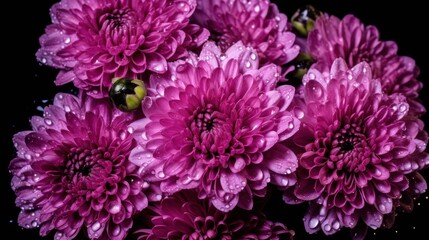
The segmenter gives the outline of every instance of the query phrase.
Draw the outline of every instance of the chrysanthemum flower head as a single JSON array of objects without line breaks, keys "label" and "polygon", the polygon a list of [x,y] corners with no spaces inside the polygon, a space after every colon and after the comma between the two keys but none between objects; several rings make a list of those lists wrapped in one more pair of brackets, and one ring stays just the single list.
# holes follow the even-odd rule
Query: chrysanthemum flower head
[{"label": "chrysanthemum flower head", "polygon": [[274,63],[278,65],[282,65],[289,62],[297,56],[299,52],[299,47],[294,44],[295,39],[295,35],[291,32],[286,15],[280,13],[276,5],[266,0],[254,0],[250,1],[236,0],[197,0],[198,4],[195,13],[192,18],[195,22],[206,28],[210,31],[212,40],[216,41],[224,51],[238,41],[242,41],[244,45],[252,47],[256,50],[260,58],[260,64]]},{"label": "chrysanthemum flower head", "polygon": [[196,6],[195,0],[144,0],[96,0],[92,1],[76,0],[62,0],[51,8],[52,24],[46,28],[46,32],[40,39],[41,47],[37,53],[37,57],[40,62],[62,70],[55,81],[58,86],[71,82],[77,87],[86,91],[92,96],[97,98],[106,97],[113,78],[135,78],[142,79],[143,73],[147,72],[164,73],[167,69],[167,61],[174,60],[187,55],[187,50],[203,43],[209,35],[208,31],[196,25],[188,24],[189,20]]},{"label": "chrysanthemum flower head", "polygon": [[144,195],[143,190],[151,188],[148,183],[144,183],[138,173],[138,167],[128,159],[131,150],[136,144],[132,136],[127,130],[128,123],[133,120],[133,115],[123,113],[111,106],[110,101],[94,100],[85,96],[78,98],[69,94],[57,93],[53,104],[45,108],[43,117],[35,116],[31,119],[32,130],[20,132],[15,135],[13,141],[17,150],[17,157],[11,161],[9,168],[13,176],[11,185],[17,196],[16,205],[22,209],[18,220],[19,224],[25,228],[33,228],[40,227],[40,234],[44,236],[54,230],[56,239],[71,239],[82,233],[91,239],[124,239],[133,222],[132,216],[146,207],[150,198],[157,199],[156,195]]},{"label": "chrysanthemum flower head", "polygon": [[395,42],[391,41],[381,41],[378,30],[375,26],[365,26],[359,19],[352,15],[347,15],[341,20],[336,17],[325,14],[317,18],[314,30],[309,33],[307,44],[307,49],[313,58],[328,71],[330,67],[336,58],[343,58],[350,68],[363,61],[367,62],[370,66],[372,70],[373,78],[380,80],[383,91],[389,94],[399,93],[405,96],[407,99],[411,113],[419,116],[425,112],[425,108],[417,96],[423,85],[417,78],[420,72],[413,59],[405,56],[398,56],[397,52],[398,48]]},{"label": "chrysanthemum flower head", "polygon": [[303,94],[299,95],[291,107],[302,122],[300,130],[295,134],[292,142],[298,154],[297,182],[293,189],[285,190],[284,199],[288,204],[306,201],[311,204],[304,220],[305,228],[310,234],[320,230],[329,235],[339,231],[342,227],[351,228],[357,233],[356,237],[362,237],[367,226],[375,229],[383,226],[390,226],[395,214],[395,209],[401,205],[410,207],[410,202],[403,201],[426,191],[426,182],[418,172],[429,164],[428,154],[424,152],[428,138],[423,129],[423,122],[409,114],[409,105],[403,95],[399,94],[388,95],[383,93],[380,81],[373,79],[370,64],[361,63],[349,69],[346,62],[338,58],[333,64],[329,73],[322,73],[313,68],[303,78]]},{"label": "chrysanthemum flower head", "polygon": [[150,181],[161,182],[161,191],[168,193],[173,193],[183,189],[197,189],[200,199],[209,198],[213,205],[224,212],[229,211],[237,205],[246,209],[252,209],[252,195],[264,196],[268,182],[278,185],[291,186],[295,181],[293,173],[297,165],[295,154],[279,142],[289,138],[298,130],[300,122],[286,109],[293,98],[294,88],[287,85],[275,88],[280,67],[273,65],[267,65],[259,69],[257,54],[250,48],[246,48],[240,41],[223,53],[213,42],[205,44],[196,64],[186,62],[175,67],[175,75],[167,74],[162,81],[163,76],[153,76],[156,80],[157,86],[152,86],[156,94],[145,98],[142,105],[143,111],[146,117],[131,124],[135,138],[139,145],[132,151],[131,158],[133,162],[142,167],[142,174]]},{"label": "chrysanthemum flower head", "polygon": [[258,210],[250,211],[246,211],[239,209],[235,209],[229,213],[222,212],[215,208],[207,199],[203,200],[198,199],[196,192],[191,190],[184,190],[164,199],[160,203],[150,207],[152,213],[144,212],[144,217],[151,216],[151,221],[147,226],[143,226],[137,229],[135,234],[139,240],[188,239],[196,240],[201,239],[250,240],[248,239],[263,240],[281,240],[293,239],[294,231],[286,228],[283,224],[267,220],[264,214]]}]

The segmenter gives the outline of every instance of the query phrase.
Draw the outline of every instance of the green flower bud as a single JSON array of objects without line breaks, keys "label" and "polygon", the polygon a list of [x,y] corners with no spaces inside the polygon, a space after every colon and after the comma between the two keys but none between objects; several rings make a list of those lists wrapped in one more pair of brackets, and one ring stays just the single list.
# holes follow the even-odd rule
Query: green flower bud
[{"label": "green flower bud", "polygon": [[314,24],[317,18],[322,15],[322,13],[311,5],[306,5],[306,6],[297,10],[292,17],[291,20],[294,32],[297,34],[302,37],[307,37],[308,33],[314,28]]},{"label": "green flower bud", "polygon": [[309,54],[301,52],[290,64],[294,66],[294,70],[289,73],[288,72],[287,78],[292,80],[293,81],[301,81],[304,74],[306,74],[308,70],[315,61],[312,58]]},{"label": "green flower bud", "polygon": [[128,111],[132,111],[138,108],[141,104],[141,102],[146,95],[147,94],[144,82],[138,79],[114,78],[112,81],[112,85],[109,92],[109,96],[114,105],[120,110],[125,112]]}]

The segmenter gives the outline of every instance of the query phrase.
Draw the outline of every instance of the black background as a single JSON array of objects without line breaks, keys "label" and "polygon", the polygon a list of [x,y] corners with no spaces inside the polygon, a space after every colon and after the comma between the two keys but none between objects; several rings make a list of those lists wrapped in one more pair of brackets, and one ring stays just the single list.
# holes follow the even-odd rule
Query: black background
[{"label": "black background", "polygon": [[[35,53],[39,47],[38,38],[44,32],[44,28],[50,23],[49,7],[57,1],[52,0],[36,1],[14,1],[6,4],[2,9],[2,67],[2,86],[1,94],[2,108],[0,130],[1,143],[0,152],[0,182],[1,186],[0,203],[1,228],[6,230],[7,236],[14,239],[40,239],[37,230],[25,230],[18,226],[17,221],[19,210],[14,204],[15,196],[10,187],[11,175],[8,171],[8,164],[15,155],[15,151],[11,140],[14,133],[30,129],[29,118],[34,115],[41,115],[40,111],[36,110],[37,106],[44,105],[42,101],[52,99],[56,92],[67,91],[67,86],[59,87],[53,84],[57,71],[48,67],[39,65],[36,60]],[[401,1],[399,5],[387,0],[388,4],[377,1],[316,0],[312,1],[284,0],[273,1],[278,4],[280,11],[291,17],[297,8],[306,4],[311,4],[324,11],[341,18],[347,14],[352,14],[360,18],[363,23],[377,26],[381,34],[381,39],[395,41],[399,47],[399,54],[409,56],[415,59],[421,70],[420,80],[426,85],[420,93],[425,105],[429,109],[428,95],[429,91],[428,40],[425,36],[428,28],[428,10],[418,1]],[[429,231],[429,194],[425,193],[417,199],[414,211],[410,214],[399,213],[393,229],[368,231],[367,239],[427,239],[427,231]],[[282,203],[280,195],[274,193],[272,200],[267,207],[267,213],[274,220],[283,222],[290,228],[296,230],[296,240],[311,239],[351,239],[347,231],[342,231],[330,237],[326,237],[322,234],[308,235],[304,230],[302,224],[302,217],[305,211],[305,206],[287,206]],[[429,130],[428,113],[422,117],[426,124],[426,129]],[[429,169],[422,171],[425,178],[429,181]],[[1,239],[6,239],[3,231]]]}]

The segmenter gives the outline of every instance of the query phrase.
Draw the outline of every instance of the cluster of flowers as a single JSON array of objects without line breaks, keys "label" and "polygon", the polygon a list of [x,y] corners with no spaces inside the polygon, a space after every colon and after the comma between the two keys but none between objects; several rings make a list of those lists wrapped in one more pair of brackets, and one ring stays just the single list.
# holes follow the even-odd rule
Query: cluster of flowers
[{"label": "cluster of flowers", "polygon": [[413,59],[398,55],[395,42],[381,40],[375,26],[366,26],[351,14],[341,19],[306,6],[289,19],[269,0],[62,0],[51,7],[51,23],[40,38],[41,47],[36,55],[39,62],[60,70],[55,82],[59,86],[72,82],[79,94],[57,93],[52,104],[44,108],[44,115],[31,117],[32,130],[17,132],[13,139],[18,155],[10,162],[11,185],[16,194],[16,205],[21,208],[18,221],[23,228],[40,228],[40,236],[54,235],[55,239],[71,239],[81,236],[91,239],[123,239],[127,237],[144,239],[294,239],[294,231],[283,224],[267,220],[259,201],[268,199],[267,190],[270,186],[282,192],[284,204],[308,204],[308,211],[302,217],[306,232],[330,235],[348,227],[355,239],[363,239],[368,228],[392,227],[397,211],[412,211],[413,199],[426,191],[426,181],[419,172],[429,165],[426,147],[428,140],[421,117],[426,111],[418,96],[423,84],[418,80],[419,70]]}]

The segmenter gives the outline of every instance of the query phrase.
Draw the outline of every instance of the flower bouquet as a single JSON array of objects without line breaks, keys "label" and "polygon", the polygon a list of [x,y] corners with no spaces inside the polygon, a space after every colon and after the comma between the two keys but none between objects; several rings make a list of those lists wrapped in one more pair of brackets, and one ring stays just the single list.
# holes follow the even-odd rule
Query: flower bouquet
[{"label": "flower bouquet", "polygon": [[[306,5],[287,17],[273,1],[261,0],[61,0],[50,8],[51,24],[45,27],[36,56],[39,63],[56,70],[55,84],[70,89],[56,93],[54,99],[41,109],[42,114],[31,117],[31,130],[18,130],[12,139],[17,153],[8,166],[12,176],[11,187],[16,195],[16,206],[20,208],[17,224],[26,229],[36,228],[40,235],[60,239],[304,239],[287,223],[289,218],[298,219],[306,233],[329,238],[345,232],[350,239],[365,239],[369,230],[392,229],[399,212],[412,212],[415,200],[428,189],[423,172],[429,164],[426,148],[428,137],[422,117],[426,111],[419,94],[423,86],[415,60],[399,54],[396,42],[382,40],[376,27],[366,24],[351,14],[339,17]],[[273,202],[284,207],[298,206],[304,210],[299,214],[283,214],[281,219],[271,219]]]}]

